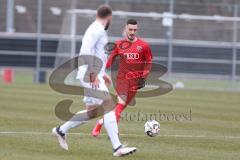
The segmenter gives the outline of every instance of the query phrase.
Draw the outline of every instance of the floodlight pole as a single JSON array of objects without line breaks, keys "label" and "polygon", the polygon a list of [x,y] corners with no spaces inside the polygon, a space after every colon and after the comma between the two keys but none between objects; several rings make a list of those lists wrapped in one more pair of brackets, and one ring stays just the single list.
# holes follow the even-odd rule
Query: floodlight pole
[{"label": "floodlight pole", "polygon": [[6,32],[11,33],[15,31],[14,26],[14,0],[7,0],[7,11],[6,15],[7,13],[6,24]]}]

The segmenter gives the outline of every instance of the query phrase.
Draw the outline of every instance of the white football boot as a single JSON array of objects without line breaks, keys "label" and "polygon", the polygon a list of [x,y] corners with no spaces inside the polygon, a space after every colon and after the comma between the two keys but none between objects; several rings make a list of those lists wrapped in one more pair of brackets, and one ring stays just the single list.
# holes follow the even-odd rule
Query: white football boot
[{"label": "white football boot", "polygon": [[66,141],[66,137],[64,133],[62,133],[59,129],[59,127],[55,128],[53,128],[52,131],[53,137],[54,135],[57,139],[61,148],[65,149],[63,150],[68,150],[68,145]]},{"label": "white football boot", "polygon": [[117,157],[121,157],[126,155],[133,154],[135,151],[136,153],[137,148],[133,147],[129,147],[121,146],[119,147],[115,150],[114,151],[113,156]]}]

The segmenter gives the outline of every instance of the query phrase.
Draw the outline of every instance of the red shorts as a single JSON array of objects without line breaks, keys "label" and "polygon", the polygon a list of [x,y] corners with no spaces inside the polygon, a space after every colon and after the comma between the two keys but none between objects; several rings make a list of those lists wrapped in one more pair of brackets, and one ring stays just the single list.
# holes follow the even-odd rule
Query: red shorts
[{"label": "red shorts", "polygon": [[137,85],[136,80],[128,80],[120,78],[118,78],[116,82],[116,91],[118,95],[123,95],[127,96],[126,105],[128,105],[135,96],[137,92],[137,90],[135,89]]}]

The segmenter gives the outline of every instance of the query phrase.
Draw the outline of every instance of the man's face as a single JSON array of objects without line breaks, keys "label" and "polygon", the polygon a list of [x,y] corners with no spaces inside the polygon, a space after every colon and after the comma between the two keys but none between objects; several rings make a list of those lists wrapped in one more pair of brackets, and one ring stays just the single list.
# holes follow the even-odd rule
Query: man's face
[{"label": "man's face", "polygon": [[128,24],[127,24],[125,28],[126,35],[128,40],[133,41],[135,39],[138,28],[137,23],[136,25]]}]

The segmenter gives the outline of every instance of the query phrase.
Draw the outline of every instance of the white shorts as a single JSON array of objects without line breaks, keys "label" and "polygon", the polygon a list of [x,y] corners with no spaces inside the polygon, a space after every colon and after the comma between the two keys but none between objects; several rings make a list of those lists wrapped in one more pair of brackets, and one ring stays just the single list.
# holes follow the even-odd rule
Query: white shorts
[{"label": "white shorts", "polygon": [[99,80],[99,88],[97,89],[92,89],[92,87],[89,82],[85,82],[84,80],[84,76],[86,72],[87,68],[87,65],[83,65],[85,66],[80,66],[78,69],[77,77],[75,78],[78,79],[80,81],[80,85],[85,88],[84,91],[84,96],[83,101],[87,106],[92,105],[100,105],[102,104],[104,100],[110,99],[109,91],[107,87],[103,78],[103,74],[100,74],[97,76]]}]

